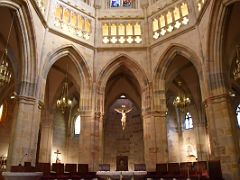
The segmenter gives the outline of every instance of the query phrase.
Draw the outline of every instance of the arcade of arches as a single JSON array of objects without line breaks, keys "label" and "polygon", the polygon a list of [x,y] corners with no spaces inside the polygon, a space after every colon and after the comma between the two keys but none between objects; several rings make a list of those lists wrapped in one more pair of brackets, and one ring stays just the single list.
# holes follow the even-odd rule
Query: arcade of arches
[{"label": "arcade of arches", "polygon": [[[100,164],[110,164],[111,170],[116,170],[116,156],[128,156],[129,170],[133,169],[134,164],[146,164],[147,170],[154,171],[157,163],[211,160],[220,160],[223,175],[226,180],[240,179],[240,105],[240,80],[235,78],[237,72],[240,78],[240,65],[236,60],[240,53],[236,48],[240,43],[240,0],[137,0],[133,1],[81,0],[0,0],[0,44],[1,64],[3,60],[9,64],[8,70],[11,74],[10,83],[4,83],[0,77],[0,157],[7,159],[7,168],[29,160],[33,165],[37,162],[55,162],[57,149],[61,152],[57,161],[64,163],[87,163],[91,171],[97,171]],[[68,85],[68,96],[72,105],[63,111],[55,105],[61,94],[65,81]],[[180,109],[173,105],[174,98],[183,94],[190,98],[190,104]],[[131,106],[131,111],[126,114],[126,123],[124,129],[121,122],[121,115],[115,109]],[[8,51],[7,56],[2,56],[6,47]]]}]

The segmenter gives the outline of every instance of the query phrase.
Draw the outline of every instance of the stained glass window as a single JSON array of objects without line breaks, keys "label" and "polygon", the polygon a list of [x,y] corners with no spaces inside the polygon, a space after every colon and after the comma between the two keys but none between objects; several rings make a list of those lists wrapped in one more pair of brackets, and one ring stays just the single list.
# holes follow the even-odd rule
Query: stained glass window
[{"label": "stained glass window", "polygon": [[109,0],[111,1],[110,6],[111,7],[120,7],[121,3],[121,0]]},{"label": "stained glass window", "polygon": [[128,8],[132,8],[133,6],[133,1],[135,0],[110,0],[110,7],[112,8],[123,7]]},{"label": "stained glass window", "polygon": [[237,119],[238,123],[239,128],[240,126],[240,104],[239,104],[236,110]]},{"label": "stained glass window", "polygon": [[75,120],[74,129],[74,135],[80,135],[81,127],[81,120],[80,115],[78,115]]},{"label": "stained glass window", "polygon": [[184,125],[184,129],[189,130],[187,129],[192,129],[193,127],[193,123],[191,114],[188,112],[187,111],[185,118]]}]

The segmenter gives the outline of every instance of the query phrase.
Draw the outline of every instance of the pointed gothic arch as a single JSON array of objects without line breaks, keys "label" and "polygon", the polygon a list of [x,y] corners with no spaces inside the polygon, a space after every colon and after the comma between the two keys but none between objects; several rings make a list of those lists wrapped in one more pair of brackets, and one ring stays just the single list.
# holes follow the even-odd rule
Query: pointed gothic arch
[{"label": "pointed gothic arch", "polygon": [[5,7],[15,11],[19,30],[20,30],[22,36],[20,40],[21,40],[22,49],[21,50],[21,61],[19,69],[21,69],[22,70],[20,74],[19,82],[17,83],[19,87],[18,88],[19,90],[18,94],[24,96],[29,96],[36,97],[37,95],[37,87],[36,89],[38,71],[37,70],[37,53],[36,51],[37,47],[36,43],[35,30],[33,26],[32,17],[29,2],[25,1],[2,1],[0,4],[1,7]]},{"label": "pointed gothic arch", "polygon": [[[91,91],[92,91],[91,87],[92,79],[90,71],[88,66],[85,60],[79,51],[72,45],[64,45],[66,46],[62,46],[50,53],[48,55],[42,70],[42,78],[46,80],[49,72],[54,63],[58,61],[60,59],[64,57],[69,57],[76,68],[80,76],[80,85],[79,83],[80,89],[80,110],[82,109],[91,108]],[[41,98],[44,99],[44,93],[40,93],[42,94]],[[83,95],[85,96],[83,98],[82,94]]]},{"label": "pointed gothic arch", "polygon": [[[208,64],[207,64],[210,74],[209,72],[208,79],[209,91],[213,93],[212,95],[215,96],[222,93],[226,93],[226,89],[220,87],[225,87],[226,83],[225,76],[223,72],[223,58],[222,54],[223,40],[224,29],[227,23],[226,19],[228,12],[228,7],[233,4],[237,2],[240,2],[240,0],[235,0],[221,1],[215,0],[212,7],[211,12],[211,16],[209,17],[212,17],[209,22],[210,31],[209,29],[208,35],[207,50]],[[216,89],[218,89],[218,91],[212,91]]]}]

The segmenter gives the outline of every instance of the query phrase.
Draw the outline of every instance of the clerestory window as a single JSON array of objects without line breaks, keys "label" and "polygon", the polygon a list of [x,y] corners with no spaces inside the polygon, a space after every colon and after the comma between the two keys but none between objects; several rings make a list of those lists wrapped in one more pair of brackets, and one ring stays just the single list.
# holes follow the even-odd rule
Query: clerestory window
[{"label": "clerestory window", "polygon": [[80,135],[81,127],[81,120],[80,115],[78,115],[75,120],[74,125],[74,135]]},{"label": "clerestory window", "polygon": [[236,113],[237,119],[238,127],[240,127],[240,104],[239,104],[236,109]]},{"label": "clerestory window", "polygon": [[187,112],[185,116],[184,125],[184,129],[186,130],[194,128],[193,127],[193,123],[191,114],[188,112]]},{"label": "clerestory window", "polygon": [[133,8],[134,6],[134,0],[110,0],[109,3],[109,7],[112,8],[117,8],[121,7],[126,8]]}]

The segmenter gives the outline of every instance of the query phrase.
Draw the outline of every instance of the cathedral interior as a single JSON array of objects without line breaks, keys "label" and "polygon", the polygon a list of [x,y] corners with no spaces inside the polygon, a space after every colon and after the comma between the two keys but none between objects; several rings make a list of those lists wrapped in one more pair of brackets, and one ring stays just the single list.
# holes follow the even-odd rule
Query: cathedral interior
[{"label": "cathedral interior", "polygon": [[97,172],[100,164],[109,164],[111,172],[116,170],[116,157],[121,156],[128,157],[128,170],[134,170],[134,164],[146,164],[146,171],[156,171],[156,164],[207,161],[216,160],[220,162],[223,179],[229,180],[240,180],[240,23],[240,0],[27,0],[0,0],[0,151],[0,172],[10,170],[12,166],[29,162],[34,166],[38,163],[63,163],[88,164],[90,171]]}]

